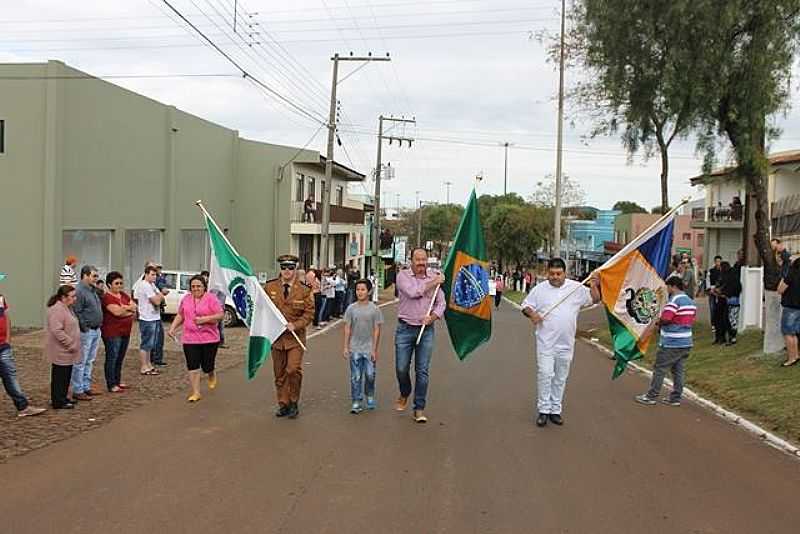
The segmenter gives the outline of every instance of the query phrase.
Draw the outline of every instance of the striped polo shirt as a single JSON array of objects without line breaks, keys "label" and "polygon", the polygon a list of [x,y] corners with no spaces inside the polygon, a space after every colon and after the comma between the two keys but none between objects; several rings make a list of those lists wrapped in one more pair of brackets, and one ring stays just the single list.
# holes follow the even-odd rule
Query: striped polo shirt
[{"label": "striped polo shirt", "polygon": [[687,348],[692,347],[693,343],[692,338],[692,328],[696,315],[696,307],[695,303],[689,296],[684,293],[677,293],[671,297],[662,312],[661,317],[662,326],[660,332],[660,340],[659,345],[664,348]]}]

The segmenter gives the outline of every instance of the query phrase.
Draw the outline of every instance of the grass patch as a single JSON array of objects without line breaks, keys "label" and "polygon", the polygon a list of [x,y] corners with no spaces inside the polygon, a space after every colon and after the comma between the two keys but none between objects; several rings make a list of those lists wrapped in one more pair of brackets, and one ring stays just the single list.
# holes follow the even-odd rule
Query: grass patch
[{"label": "grass patch", "polygon": [[[758,423],[765,428],[796,443],[800,441],[800,365],[784,369],[780,365],[784,360],[784,355],[766,355],[762,354],[763,332],[755,329],[747,330],[738,337],[738,344],[731,346],[712,345],[713,337],[709,324],[696,323],[694,331],[694,347],[687,361],[686,370],[686,385],[703,396]],[[611,347],[611,336],[607,327],[601,327],[587,334],[597,338],[606,347]],[[651,343],[645,359],[637,361],[651,370],[655,359],[656,343]]]},{"label": "grass patch", "polygon": [[521,304],[524,299],[526,294],[522,292],[510,290],[503,291],[503,296],[516,303]]}]

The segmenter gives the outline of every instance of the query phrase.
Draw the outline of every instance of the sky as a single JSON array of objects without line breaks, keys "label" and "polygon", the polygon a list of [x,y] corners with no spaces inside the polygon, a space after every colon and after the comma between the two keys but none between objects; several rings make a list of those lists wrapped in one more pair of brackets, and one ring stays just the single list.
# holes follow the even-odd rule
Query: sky
[{"label": "sky", "polygon": [[[170,4],[266,89],[243,78],[240,71],[175,14],[163,0],[17,0],[5,3],[0,24],[0,62],[40,62],[53,59],[240,132],[246,138],[315,149],[325,154],[333,54],[391,56],[391,62],[340,62],[338,142],[334,158],[370,176],[376,164],[378,116],[414,118],[417,125],[384,124],[390,134],[416,139],[412,146],[383,143],[383,161],[395,169],[395,179],[382,182],[384,206],[411,208],[418,199],[435,202],[465,202],[478,174],[483,176],[478,193],[501,194],[504,188],[504,143],[508,141],[508,191],[528,197],[545,175],[556,173],[556,150],[558,71],[547,59],[543,45],[535,36],[543,31],[558,33],[560,1],[556,0],[298,0],[291,2],[267,0],[169,0]],[[563,170],[585,190],[587,204],[607,210],[618,200],[630,200],[648,208],[660,205],[659,159],[630,161],[617,137],[586,139],[591,126],[569,109],[565,120]],[[671,153],[670,201],[703,194],[690,186],[687,179],[700,173],[701,162],[690,139],[674,143]],[[771,146],[773,151],[797,148],[800,143],[800,112],[793,108],[773,120],[784,132]],[[352,188],[353,193],[372,192],[373,181]],[[582,74],[567,70],[567,84]],[[792,90],[793,105],[798,100],[797,89]]]}]

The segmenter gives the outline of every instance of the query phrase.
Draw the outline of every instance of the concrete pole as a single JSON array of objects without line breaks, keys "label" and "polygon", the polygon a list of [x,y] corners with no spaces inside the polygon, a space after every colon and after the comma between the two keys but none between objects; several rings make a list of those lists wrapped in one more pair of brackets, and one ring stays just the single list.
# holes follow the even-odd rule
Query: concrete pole
[{"label": "concrete pole", "polygon": [[374,210],[375,208],[374,221],[374,228],[372,248],[373,252],[373,263],[372,268],[377,272],[377,266],[379,262],[379,243],[381,227],[380,222],[381,188],[380,190],[381,178],[381,164],[383,129],[383,122],[384,118],[381,114],[379,117],[379,130],[378,135],[377,158],[375,172]]},{"label": "concrete pole", "polygon": [[504,146],[505,150],[504,171],[504,195],[507,195],[507,189],[508,167],[508,153],[509,143],[505,141]]},{"label": "concrete pole", "polygon": [[320,242],[321,246],[320,263],[320,268],[326,268],[330,265],[329,256],[330,196],[334,158],[334,145],[336,125],[336,98],[338,71],[339,55],[338,53],[333,56],[333,77],[331,89],[331,95],[328,126],[328,138],[325,171],[325,183],[322,189],[322,214],[321,237]]},{"label": "concrete pole", "polygon": [[559,76],[558,118],[557,141],[557,155],[555,189],[554,224],[554,236],[552,246],[552,256],[558,257],[561,253],[561,203],[563,142],[564,88],[565,52],[565,20],[566,0],[562,0]]},{"label": "concrete pole", "polygon": [[417,247],[421,247],[421,228],[422,216],[420,200],[419,199],[420,191],[415,191],[416,199],[415,203],[417,211],[417,240],[416,238]]}]

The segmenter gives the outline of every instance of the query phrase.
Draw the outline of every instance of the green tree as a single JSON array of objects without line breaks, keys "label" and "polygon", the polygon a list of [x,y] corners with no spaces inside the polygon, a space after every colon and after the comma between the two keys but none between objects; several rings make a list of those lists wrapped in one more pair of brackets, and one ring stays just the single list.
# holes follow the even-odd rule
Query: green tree
[{"label": "green tree", "polygon": [[449,249],[449,244],[452,240],[464,210],[463,206],[452,204],[446,205],[433,205],[422,207],[422,242],[432,241],[437,255],[440,259],[444,260],[444,253]]},{"label": "green tree", "polygon": [[[668,205],[669,149],[674,140],[686,136],[697,122],[698,108],[697,84],[692,81],[699,65],[698,52],[702,52],[702,36],[686,31],[686,10],[695,0],[579,0],[574,2],[570,17],[574,24],[569,36],[569,51],[572,61],[584,69],[585,73],[570,92],[570,99],[577,104],[577,113],[593,122],[590,136],[621,134],[622,143],[628,153],[630,163],[634,154],[641,153],[647,159],[658,153],[661,161],[661,206],[666,209]],[[557,57],[551,46],[551,57]]]},{"label": "green tree", "polygon": [[499,204],[483,222],[485,229],[485,235],[489,253],[491,257],[517,264],[531,264],[535,259],[536,252],[540,247],[550,230],[551,219],[548,215],[550,211],[544,208],[538,208],[530,204]]},{"label": "green tree", "polygon": [[633,201],[618,201],[613,205],[612,209],[621,211],[623,214],[634,213],[647,213],[647,210]]},{"label": "green tree", "polygon": [[738,168],[736,172],[745,179],[749,195],[746,210],[754,212],[755,227],[752,237],[764,267],[764,284],[766,289],[775,290],[779,281],[779,271],[769,241],[768,198],[768,163],[766,155],[767,137],[775,137],[780,132],[768,126],[768,117],[787,108],[791,92],[791,75],[800,33],[800,0],[772,0],[766,3],[743,0],[711,1],[703,0],[693,7],[693,30],[702,33],[712,46],[703,47],[704,98],[702,112],[706,129],[700,143],[707,151],[705,169],[710,170],[714,160],[716,136],[723,136],[731,143]]}]

